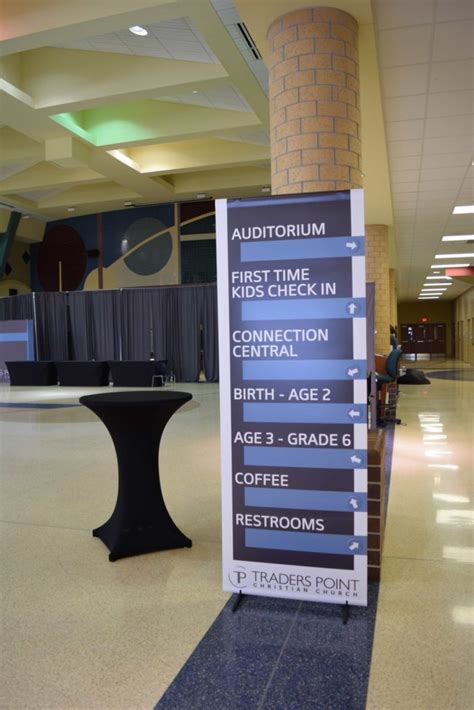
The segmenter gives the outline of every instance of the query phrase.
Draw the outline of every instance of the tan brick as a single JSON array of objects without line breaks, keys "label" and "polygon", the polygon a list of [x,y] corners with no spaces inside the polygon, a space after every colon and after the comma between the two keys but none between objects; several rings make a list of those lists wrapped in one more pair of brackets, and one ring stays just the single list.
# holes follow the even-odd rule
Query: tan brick
[{"label": "tan brick", "polygon": [[270,52],[268,62],[270,63],[268,64],[270,68],[274,67],[275,65],[284,60],[284,48],[280,48],[275,50],[275,49]]},{"label": "tan brick", "polygon": [[303,192],[305,192],[304,191],[302,183],[298,182],[296,183],[288,184],[283,192],[279,194],[299,194]]},{"label": "tan brick", "polygon": [[296,40],[298,35],[296,26],[291,28],[285,29],[276,34],[273,38],[273,40],[270,46],[273,52],[279,50],[283,51],[285,45]]},{"label": "tan brick", "polygon": [[331,117],[318,117],[314,118],[309,118],[301,119],[301,133],[308,133],[329,132],[333,131],[334,125],[334,119]]},{"label": "tan brick", "polygon": [[278,140],[272,140],[272,155],[278,157],[286,153],[287,151],[287,142],[286,138]]},{"label": "tan brick", "polygon": [[336,133],[320,133],[319,136],[319,146],[322,148],[334,148],[347,149],[349,146],[349,136],[344,134]]},{"label": "tan brick", "polygon": [[288,181],[288,171],[284,170],[286,171],[278,172],[272,175],[272,190],[277,189],[283,185],[286,185]]},{"label": "tan brick", "polygon": [[347,190],[352,189],[355,187],[352,183],[344,181],[336,181],[335,189],[340,190]]},{"label": "tan brick", "polygon": [[360,155],[361,151],[361,147],[359,138],[354,138],[354,136],[350,136],[349,141],[349,148]]},{"label": "tan brick", "polygon": [[358,23],[353,17],[344,11],[334,8],[322,7],[313,9],[313,21],[320,22],[331,22],[348,27],[355,32],[358,30]]},{"label": "tan brick", "polygon": [[344,72],[340,72],[332,70],[316,70],[317,83],[320,84],[334,85],[346,86],[346,76]]},{"label": "tan brick", "polygon": [[350,178],[351,182],[358,186],[362,186],[363,182],[363,177],[360,170],[357,168],[351,168],[350,173]]},{"label": "tan brick", "polygon": [[306,55],[301,55],[299,58],[299,66],[300,70],[313,69],[328,69],[332,67],[331,55],[327,54],[310,54]]},{"label": "tan brick", "polygon": [[272,80],[269,84],[269,90],[270,100],[276,96],[280,93],[285,89],[285,78],[281,77],[280,79],[276,80]]},{"label": "tan brick", "polygon": [[361,120],[360,113],[359,109],[353,106],[349,105],[348,107],[347,105],[347,114],[348,118],[359,124]]},{"label": "tan brick", "polygon": [[299,92],[299,101],[320,100],[330,100],[332,97],[332,90],[330,86],[320,86],[315,84],[311,86],[300,87]]},{"label": "tan brick", "polygon": [[314,74],[314,70],[307,70],[305,71],[297,71],[287,76],[284,80],[285,84],[285,88],[288,89],[314,84],[315,77]]},{"label": "tan brick", "polygon": [[285,55],[285,59],[302,55],[308,54],[312,54],[314,51],[314,42],[312,38],[302,39],[290,43],[286,45],[284,49]]},{"label": "tan brick", "polygon": [[358,137],[358,124],[353,121],[349,119],[339,118],[335,118],[335,131],[338,133],[345,133],[353,136]]},{"label": "tan brick", "polygon": [[277,111],[273,110],[271,112],[271,125],[273,129],[274,129],[287,121],[286,112],[284,108]]},{"label": "tan brick", "polygon": [[352,90],[357,94],[359,94],[359,82],[357,78],[351,75],[347,75],[346,78],[346,87]]},{"label": "tan brick", "polygon": [[312,148],[317,147],[318,143],[318,134],[306,133],[301,134],[288,137],[287,142],[287,147],[288,151],[299,150],[303,150]]},{"label": "tan brick", "polygon": [[333,70],[342,71],[355,77],[357,74],[357,66],[354,61],[344,56],[339,56],[333,55],[332,60]]},{"label": "tan brick", "polygon": [[297,167],[301,166],[302,162],[302,158],[301,151],[292,151],[278,158],[278,164],[277,171],[279,172],[293,167]]},{"label": "tan brick", "polygon": [[339,40],[329,39],[315,39],[315,48],[318,53],[345,56],[345,43]]},{"label": "tan brick", "polygon": [[327,23],[309,23],[298,26],[298,35],[300,39],[303,39],[312,37],[325,38],[329,38],[330,32],[330,25]]},{"label": "tan brick", "polygon": [[282,92],[276,96],[273,102],[273,110],[279,111],[280,109],[284,108],[289,105],[296,103],[298,100],[298,89],[294,88],[296,89],[286,90]]},{"label": "tan brick", "polygon": [[298,118],[302,118],[312,116],[316,116],[317,110],[316,102],[312,101],[303,102],[295,103],[294,105],[288,106],[286,110],[287,120],[292,120]]},{"label": "tan brick", "polygon": [[356,43],[355,47],[348,43],[345,43],[345,53],[347,57],[351,59],[356,63],[358,64],[359,59],[357,43]]},{"label": "tan brick", "polygon": [[303,152],[303,165],[314,164],[334,164],[334,151],[330,149],[308,149]]},{"label": "tan brick", "polygon": [[356,107],[356,96],[355,92],[351,90],[344,87],[337,86],[333,86],[332,91],[332,96],[333,100],[338,100]]},{"label": "tan brick", "polygon": [[357,154],[350,151],[342,150],[335,150],[335,160],[336,164],[340,164],[347,165],[351,167],[358,168],[359,161],[359,157]]},{"label": "tan brick", "polygon": [[305,181],[303,184],[303,192],[318,192],[334,190],[335,188],[335,181]]},{"label": "tan brick", "polygon": [[304,167],[290,168],[288,172],[289,178],[289,183],[300,182],[307,180],[314,180],[315,176],[315,167],[310,165]]},{"label": "tan brick", "polygon": [[339,165],[320,165],[320,175],[321,179],[325,179],[342,180],[348,181],[350,176],[349,168],[345,166]]},{"label": "tan brick", "polygon": [[294,57],[283,61],[276,65],[272,69],[272,75],[271,79],[276,80],[282,77],[285,77],[291,73],[298,70],[298,58]]},{"label": "tan brick", "polygon": [[[277,140],[293,135],[298,135],[301,131],[301,124],[299,119],[287,122],[281,126],[276,129]],[[313,120],[311,119],[301,119],[304,120]]]},{"label": "tan brick", "polygon": [[332,116],[347,117],[347,108],[346,104],[341,102],[327,101],[318,101],[318,114],[322,116]]},{"label": "tan brick", "polygon": [[307,23],[313,22],[313,12],[311,8],[307,8],[305,9],[300,9],[289,13],[282,17],[283,27],[287,28],[296,25],[301,25]]},{"label": "tan brick", "polygon": [[346,26],[336,23],[331,23],[331,37],[337,39],[342,40],[354,46],[355,44],[355,32],[351,29]]}]

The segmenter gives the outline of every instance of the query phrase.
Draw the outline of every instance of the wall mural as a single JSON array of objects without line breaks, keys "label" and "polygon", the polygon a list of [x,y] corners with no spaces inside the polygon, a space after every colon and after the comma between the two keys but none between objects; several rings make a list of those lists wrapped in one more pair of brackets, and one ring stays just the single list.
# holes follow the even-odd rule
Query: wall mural
[{"label": "wall mural", "polygon": [[[99,286],[99,271],[102,263],[103,288],[108,289],[204,282],[215,280],[215,240],[209,241],[210,231],[215,232],[214,201],[180,204],[181,231],[184,239],[200,239],[200,235],[208,239],[206,251],[199,255],[196,251],[201,242],[179,244],[173,204],[156,205],[71,218],[49,223],[46,228],[43,242],[33,245],[31,251],[31,279],[32,289],[38,291],[55,291],[59,289],[59,262],[61,262],[62,290],[96,290]],[[186,260],[186,273],[179,274],[183,245],[192,249]]]}]

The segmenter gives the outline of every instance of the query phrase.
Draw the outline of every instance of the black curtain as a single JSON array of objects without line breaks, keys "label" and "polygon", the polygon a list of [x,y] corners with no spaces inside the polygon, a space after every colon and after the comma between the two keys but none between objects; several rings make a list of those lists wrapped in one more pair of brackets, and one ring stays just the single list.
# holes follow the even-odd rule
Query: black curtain
[{"label": "black curtain", "polygon": [[37,356],[39,360],[69,360],[68,343],[67,310],[67,294],[58,292],[42,292],[35,294],[37,321],[37,331],[38,351]]},{"label": "black curtain", "polygon": [[30,293],[20,295],[2,298],[0,300],[0,320],[20,320],[33,319],[34,317],[33,300],[33,295]]},{"label": "black curtain", "polygon": [[[189,286],[117,290],[111,291],[83,291],[68,293],[35,293],[37,319],[38,359],[106,360],[110,359],[147,360],[152,352],[156,360],[168,360],[168,373],[173,372],[179,381],[197,381],[202,366],[208,381],[217,382],[219,376],[218,355],[217,293],[215,284]],[[33,294],[0,299],[0,319],[33,318]]]},{"label": "black curtain", "polygon": [[120,291],[112,290],[88,292],[90,291],[73,292],[68,294],[72,358],[78,360],[120,360],[120,343],[121,339],[120,320]]},{"label": "black curtain", "polygon": [[218,312],[217,289],[215,283],[201,287],[201,313],[203,366],[206,380],[210,382],[215,382],[219,381],[219,364],[218,341]]}]

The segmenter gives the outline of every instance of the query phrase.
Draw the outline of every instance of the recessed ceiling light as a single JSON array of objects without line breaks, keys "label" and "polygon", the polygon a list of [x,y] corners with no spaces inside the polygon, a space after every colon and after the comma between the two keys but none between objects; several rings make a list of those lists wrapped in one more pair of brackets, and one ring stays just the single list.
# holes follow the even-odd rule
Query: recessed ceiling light
[{"label": "recessed ceiling light", "polygon": [[436,269],[437,269],[441,267],[444,268],[462,268],[469,267],[469,263],[459,263],[455,264],[441,264],[431,265],[431,267],[429,268]]},{"label": "recessed ceiling light", "polygon": [[197,94],[200,92],[197,90],[193,90],[192,92],[193,94]]},{"label": "recessed ceiling light", "polygon": [[68,207],[67,210],[69,212],[74,212],[76,208],[74,207]]},{"label": "recessed ceiling light", "polygon": [[434,291],[439,292],[444,291],[448,288],[445,286],[440,287],[438,286],[434,287],[428,286],[429,287],[424,287],[421,289],[423,292]]},{"label": "recessed ceiling light", "polygon": [[474,239],[474,234],[469,234],[471,235],[465,234],[467,235],[447,235],[442,237],[442,241],[448,242],[451,241],[467,241],[473,239]]},{"label": "recessed ceiling light", "polygon": [[270,193],[271,191],[271,187],[263,187],[262,189],[261,187],[261,192],[264,193]]},{"label": "recessed ceiling light", "polygon": [[30,219],[30,215],[25,214],[21,216],[23,217],[21,218],[26,219]]},{"label": "recessed ceiling light", "polygon": [[474,205],[462,205],[460,206],[456,206],[453,211],[453,214],[470,214],[474,213]]},{"label": "recessed ceiling light", "polygon": [[202,199],[207,197],[206,193],[197,193],[196,196],[197,199]]},{"label": "recessed ceiling light", "polygon": [[418,300],[438,300],[439,298],[439,296],[420,296],[419,295]]},{"label": "recessed ceiling light", "polygon": [[129,27],[129,31],[135,35],[142,36],[146,36],[148,35],[148,31],[144,28],[138,25],[134,25],[136,26],[131,26]]},{"label": "recessed ceiling light", "polygon": [[445,290],[449,287],[443,284],[424,284],[423,289],[424,290],[428,289],[429,288],[434,287],[437,289],[441,288],[444,290]]},{"label": "recessed ceiling light", "polygon": [[474,252],[470,252],[472,253],[459,253],[447,254],[435,255],[435,259],[441,259],[462,258],[470,258],[474,257]]},{"label": "recessed ceiling light", "polygon": [[133,207],[136,205],[131,201],[127,201],[122,204],[126,207]]},{"label": "recessed ceiling light", "polygon": [[448,276],[430,276],[432,275],[424,277],[428,280],[445,280],[452,281],[452,277]]}]

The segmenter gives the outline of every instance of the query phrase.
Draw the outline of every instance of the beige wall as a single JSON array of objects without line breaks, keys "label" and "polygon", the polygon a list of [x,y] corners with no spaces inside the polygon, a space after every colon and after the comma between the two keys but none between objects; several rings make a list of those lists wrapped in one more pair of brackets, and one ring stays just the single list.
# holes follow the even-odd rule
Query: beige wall
[{"label": "beige wall", "polygon": [[454,309],[452,301],[428,302],[403,302],[398,304],[398,331],[399,341],[401,336],[400,327],[403,324],[416,323],[421,323],[421,317],[427,317],[429,323],[446,323],[447,353],[448,357],[453,357],[453,337],[454,331],[453,327],[454,321],[453,311]]},{"label": "beige wall", "polygon": [[454,306],[454,320],[456,325],[455,350],[455,357],[474,366],[474,287],[471,287],[469,290],[456,299]]}]

